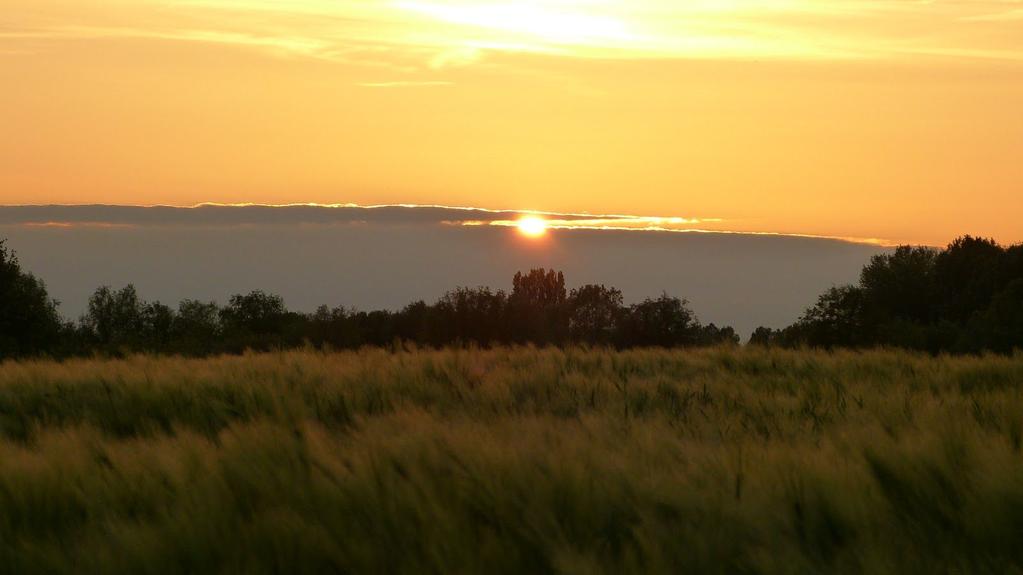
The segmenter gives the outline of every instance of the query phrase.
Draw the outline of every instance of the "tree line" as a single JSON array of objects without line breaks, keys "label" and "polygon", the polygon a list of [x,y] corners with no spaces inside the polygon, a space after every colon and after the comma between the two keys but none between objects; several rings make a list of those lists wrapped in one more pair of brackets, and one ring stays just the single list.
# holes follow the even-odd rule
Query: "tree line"
[{"label": "tree line", "polygon": [[[397,341],[426,346],[522,344],[549,345],[582,344],[619,347],[687,347],[739,343],[733,328],[701,324],[685,300],[665,294],[626,306],[620,289],[593,284],[567,290],[563,273],[539,268],[514,275],[511,292],[482,287],[458,287],[431,304],[418,300],[397,311],[366,311],[324,306],[309,314],[289,310],[280,296],[259,291],[231,296],[226,305],[193,300],[181,301],[177,308],[141,299],[132,285],[117,290],[102,286],[91,296],[86,313],[76,321],[63,320],[42,282],[21,268],[16,256],[0,240],[0,358],[40,355],[62,356],[142,352],[202,355],[311,346],[335,349],[393,345]],[[783,329],[757,328],[748,341],[753,345],[827,348],[898,347],[937,353],[1011,352],[1023,348],[1023,244],[1004,247],[989,239],[963,235],[943,249],[907,246],[874,256],[861,272],[859,284],[829,288],[795,323]]]},{"label": "tree line", "polygon": [[1023,348],[1023,244],[1004,247],[992,240],[968,235],[956,239],[944,249],[902,246],[889,253],[876,255],[862,270],[858,284],[830,288],[792,326],[779,330],[761,327],[753,333],[750,343],[764,345],[860,348],[882,346],[905,348],[937,353],[976,353],[988,351],[1006,353]]},{"label": "tree line", "polygon": [[397,311],[358,311],[342,307],[322,306],[312,313],[290,311],[280,296],[259,291],[231,296],[226,305],[187,299],[174,308],[157,301],[145,302],[131,284],[118,290],[100,286],[89,299],[87,311],[76,321],[65,321],[58,315],[56,302],[49,298],[42,282],[21,268],[16,257],[0,242],[0,358],[45,355],[61,357],[92,354],[169,353],[193,356],[291,348],[308,345],[331,349],[346,349],[409,342],[421,346],[524,344],[547,345],[582,344],[619,347],[658,346],[670,347],[739,344],[739,338],[732,328],[701,324],[685,300],[665,294],[626,307],[620,289],[591,284],[567,291],[563,273],[540,269],[514,275],[511,292],[482,287],[460,287],[448,292],[432,305],[418,300]]}]

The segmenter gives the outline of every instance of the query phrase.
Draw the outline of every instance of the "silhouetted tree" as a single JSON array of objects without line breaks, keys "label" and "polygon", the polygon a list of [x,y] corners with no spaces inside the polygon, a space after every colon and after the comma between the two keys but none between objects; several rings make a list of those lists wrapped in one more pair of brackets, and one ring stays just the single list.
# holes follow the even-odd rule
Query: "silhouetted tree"
[{"label": "silhouetted tree", "polygon": [[173,328],[175,321],[175,312],[169,307],[159,302],[150,302],[143,305],[141,314],[142,318],[142,327],[140,335],[140,342],[142,349],[155,352],[170,350],[173,334]]},{"label": "silhouetted tree", "polygon": [[1003,262],[999,284],[1002,286],[1006,286],[1014,281],[1018,279],[1023,279],[1023,244],[1018,244],[1006,248],[1003,258]]},{"label": "silhouetted tree", "polygon": [[655,299],[647,299],[640,303],[630,306],[628,313],[623,315],[618,338],[619,345],[628,346],[650,346],[671,347],[693,345],[697,344],[699,327],[686,300],[665,294]]},{"label": "silhouetted tree", "polygon": [[605,345],[612,343],[622,315],[624,311],[622,292],[615,288],[608,288],[603,285],[588,284],[572,290],[567,301],[569,317],[568,321],[569,335],[573,341]]},{"label": "silhouetted tree", "polygon": [[408,342],[414,342],[421,345],[439,346],[444,344],[446,336],[439,323],[435,306],[431,306],[420,300],[405,306],[394,318],[396,337]]},{"label": "silhouetted tree", "polygon": [[865,336],[862,324],[864,308],[864,294],[862,289],[852,286],[832,287],[820,297],[815,305],[807,310],[804,314],[786,333],[785,337],[793,343],[830,348],[839,346],[848,347],[857,347],[865,344]]},{"label": "silhouetted tree", "polygon": [[767,327],[760,326],[753,331],[749,339],[748,344],[754,346],[771,346],[779,343],[780,332]]},{"label": "silhouetted tree", "polygon": [[222,346],[221,335],[220,314],[221,310],[215,302],[204,302],[186,299],[179,304],[178,312],[173,319],[171,330],[174,350],[189,355],[206,355],[219,351]]},{"label": "silhouetted tree", "polygon": [[830,289],[804,316],[774,339],[790,345],[808,345],[824,347],[882,345],[902,347],[938,352],[978,352],[986,350],[1008,351],[1019,345],[1015,308],[1022,305],[1016,281],[1023,281],[1023,245],[1003,248],[990,239],[964,236],[954,240],[945,250],[903,246],[891,253],[875,256],[862,272],[859,285]]},{"label": "silhouetted tree", "polygon": [[437,303],[434,310],[435,320],[441,322],[444,328],[442,338],[444,343],[461,342],[488,345],[498,341],[505,327],[503,321],[506,310],[507,298],[503,291],[494,292],[484,286],[477,288],[458,288],[445,294]]},{"label": "silhouetted tree", "polygon": [[142,340],[144,325],[143,313],[145,304],[139,297],[134,286],[130,284],[119,290],[114,290],[107,286],[99,287],[89,299],[87,312],[82,318],[81,323],[86,337],[108,352],[123,352],[138,349]]},{"label": "silhouetted tree", "polygon": [[565,340],[568,334],[568,318],[566,304],[567,295],[563,273],[540,268],[531,270],[528,274],[516,273],[513,279],[513,289],[508,299],[509,323],[513,328],[515,341],[542,344],[560,343]]},{"label": "silhouetted tree", "polygon": [[378,346],[379,347],[392,345],[398,337],[394,320],[394,315],[390,312],[382,310],[367,312],[358,312],[351,317],[357,327],[360,339],[360,345]]},{"label": "silhouetted tree", "polygon": [[22,270],[16,255],[8,249],[4,241],[0,241],[0,359],[54,352],[61,336],[62,326],[57,310],[57,302],[50,298],[42,281]]},{"label": "silhouetted tree", "polygon": [[975,314],[962,338],[958,342],[959,351],[977,352],[987,350],[1008,353],[1018,349],[1023,351],[1023,278],[1015,279],[993,297],[988,309],[981,313]]},{"label": "silhouetted tree", "polygon": [[712,323],[701,326],[698,323],[695,329],[695,345],[702,346],[727,346],[738,345],[740,342],[740,337],[731,326],[719,327]]},{"label": "silhouetted tree", "polygon": [[90,297],[87,311],[76,326],[60,323],[55,302],[47,298],[42,283],[19,269],[16,259],[0,245],[0,333],[0,357],[47,352],[123,354],[133,352],[178,353],[193,355],[295,347],[307,343],[330,349],[393,345],[399,341],[431,346],[510,343],[557,344],[572,342],[629,347],[648,345],[666,346],[736,344],[739,339],[732,328],[699,324],[685,300],[665,295],[624,308],[621,291],[601,285],[585,285],[566,293],[564,274],[552,270],[536,269],[515,275],[511,295],[485,287],[453,289],[432,305],[417,301],[396,312],[381,310],[362,312],[322,306],[309,315],[289,311],[280,296],[258,291],[232,296],[224,308],[212,302],[185,300],[175,310],[159,302],[143,302],[132,284],[118,290],[100,286]]},{"label": "silhouetted tree", "polygon": [[938,255],[935,265],[935,280],[942,294],[943,304],[941,311],[943,317],[957,323],[965,322],[975,313],[985,310],[998,289],[1001,276],[1001,264],[1005,251],[992,240],[973,237],[968,235],[957,239]]},{"label": "silhouetted tree", "polygon": [[863,291],[865,308],[871,323],[879,324],[892,319],[899,319],[915,322],[927,322],[934,319],[936,299],[934,276],[938,252],[932,248],[901,246],[891,253],[875,255],[861,273],[860,287]]},{"label": "silhouetted tree", "polygon": [[248,348],[259,350],[264,350],[282,346],[285,342],[288,316],[283,299],[279,296],[257,290],[245,295],[233,295],[227,306],[220,311],[220,319],[225,337],[234,351],[241,351]]}]

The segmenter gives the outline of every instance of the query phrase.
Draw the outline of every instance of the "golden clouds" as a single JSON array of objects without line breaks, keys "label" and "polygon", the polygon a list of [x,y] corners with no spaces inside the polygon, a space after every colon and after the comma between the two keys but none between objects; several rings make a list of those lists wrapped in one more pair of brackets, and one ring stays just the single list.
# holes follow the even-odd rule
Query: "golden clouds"
[{"label": "golden clouds", "polygon": [[[1022,4],[1016,1],[800,0],[573,0],[472,2],[451,0],[5,0],[0,33],[0,203],[85,202],[186,205],[201,202],[435,203],[567,212],[677,214],[726,217],[731,231],[761,231],[943,243],[961,232],[991,234],[1006,242],[1023,240],[1019,182],[1023,181],[1023,68]],[[660,222],[632,222],[629,226],[672,227]]]},{"label": "golden clouds", "polygon": [[12,0],[13,7],[6,8],[7,30],[0,31],[0,43],[9,54],[21,44],[81,38],[143,38],[238,45],[269,52],[350,62],[389,63],[400,66],[474,62],[483,51],[522,51],[597,58],[763,58],[814,59],[952,57],[1023,60],[1018,31],[1023,12],[1019,2],[1004,0],[965,2],[910,2],[895,0],[698,0],[682,2],[671,0],[565,0],[498,2],[472,2],[461,0],[404,1],[256,0],[90,0],[76,3],[53,0]]}]

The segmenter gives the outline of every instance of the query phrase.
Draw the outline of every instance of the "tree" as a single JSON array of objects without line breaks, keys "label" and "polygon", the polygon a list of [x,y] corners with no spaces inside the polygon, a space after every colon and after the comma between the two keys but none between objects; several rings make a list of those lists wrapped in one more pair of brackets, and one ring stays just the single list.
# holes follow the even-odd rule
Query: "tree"
[{"label": "tree", "polygon": [[369,312],[359,312],[353,315],[352,319],[358,330],[360,345],[368,345],[381,347],[393,344],[398,336],[394,319],[394,314],[385,310],[377,310]]},{"label": "tree", "polygon": [[963,340],[959,344],[962,351],[972,351],[991,350],[1008,354],[1014,350],[1023,349],[1023,278],[1014,280],[994,296],[987,310],[976,315],[971,322]]},{"label": "tree", "polygon": [[942,252],[938,255],[935,265],[935,279],[942,292],[943,305],[940,311],[945,318],[958,323],[963,323],[975,313],[985,310],[999,287],[1002,259],[1005,254],[1004,250],[991,239],[984,239],[967,235],[956,239]]},{"label": "tree", "polygon": [[176,350],[191,355],[205,355],[213,353],[219,349],[221,332],[220,317],[221,310],[216,303],[186,299],[180,302],[177,313],[173,320],[171,331]]},{"label": "tree", "polygon": [[869,343],[862,324],[864,304],[864,293],[861,288],[854,286],[832,287],[820,296],[816,304],[807,310],[804,314],[786,333],[786,337],[794,343],[819,347],[830,348],[839,346],[848,347],[858,347]]},{"label": "tree", "polygon": [[154,352],[168,351],[173,337],[173,328],[175,321],[175,312],[170,307],[159,302],[152,302],[143,304],[141,315],[142,325],[141,334],[141,342],[144,349]]},{"label": "tree", "polygon": [[1023,245],[1003,248],[990,239],[962,236],[940,251],[922,247],[901,246],[893,252],[875,256],[862,271],[859,285],[830,289],[793,325],[773,338],[786,344],[802,344],[822,347],[884,345],[938,352],[978,352],[986,350],[1008,351],[1018,345],[1020,327],[1017,322],[1021,290],[1014,282],[1023,282]]},{"label": "tree", "polygon": [[568,326],[570,337],[574,341],[605,345],[612,343],[623,311],[623,296],[620,290],[599,285],[590,284],[572,290],[568,298]]},{"label": "tree", "polygon": [[1017,244],[1006,248],[1003,260],[1002,273],[1000,279],[1000,285],[1005,286],[1015,280],[1023,280],[1023,244]]},{"label": "tree", "polygon": [[43,282],[32,275],[22,270],[16,254],[8,250],[5,242],[0,239],[0,359],[54,352],[59,342],[62,328],[57,308],[57,302],[49,297]]},{"label": "tree", "polygon": [[932,248],[922,247],[900,246],[894,252],[875,255],[861,273],[860,286],[863,292],[865,309],[873,323],[880,323],[895,318],[915,322],[927,322],[934,319],[936,299],[935,268],[938,252]]},{"label": "tree", "polygon": [[767,347],[777,344],[780,336],[780,332],[764,326],[760,326],[755,329],[749,338],[748,345],[755,346],[762,346]]},{"label": "tree", "polygon": [[134,286],[130,284],[119,290],[113,290],[107,286],[99,287],[90,298],[88,304],[88,310],[80,321],[89,338],[95,341],[101,348],[111,352],[134,348],[138,348],[141,342],[144,323],[143,312],[144,304],[138,295]]},{"label": "tree", "polygon": [[240,351],[249,348],[263,350],[281,346],[284,342],[287,325],[288,314],[283,299],[279,296],[256,290],[246,295],[239,294],[232,296],[227,307],[220,310],[220,320],[223,326],[224,334],[233,350]]},{"label": "tree", "polygon": [[632,305],[622,319],[622,326],[619,332],[619,344],[623,346],[648,346],[671,347],[693,345],[698,342],[698,334],[700,327],[688,305],[686,300],[664,294],[655,299],[647,299],[640,303]]},{"label": "tree", "polygon": [[528,274],[516,273],[513,279],[513,289],[508,301],[510,321],[516,341],[540,344],[560,343],[566,339],[568,331],[568,319],[565,305],[567,297],[564,273],[540,268],[531,270]]},{"label": "tree", "polygon": [[702,326],[696,323],[696,338],[694,344],[700,346],[731,346],[740,344],[740,337],[731,326],[719,327],[712,323]]},{"label": "tree", "polygon": [[488,287],[470,288],[461,287],[446,293],[434,307],[435,320],[441,322],[443,329],[443,339],[445,343],[458,342],[470,342],[486,345],[499,341],[504,330],[503,319],[505,315],[507,298],[502,291],[492,292]]},{"label": "tree", "polygon": [[424,345],[442,345],[447,342],[447,334],[443,332],[436,318],[436,309],[423,301],[419,300],[405,306],[394,318],[396,337],[409,342],[413,342]]},{"label": "tree", "polygon": [[739,339],[732,328],[699,324],[685,300],[665,295],[625,308],[621,291],[602,285],[584,285],[567,293],[563,273],[539,268],[514,275],[511,295],[485,287],[454,289],[444,294],[433,306],[417,301],[398,312],[384,311],[357,312],[322,306],[310,315],[288,311],[282,297],[257,290],[232,296],[226,306],[186,299],[175,310],[157,301],[145,302],[131,284],[119,289],[101,286],[89,298],[88,309],[76,326],[59,322],[55,302],[47,298],[43,284],[20,269],[16,258],[0,245],[0,357],[48,352],[122,354],[132,352],[177,353],[199,356],[215,353],[292,348],[305,343],[334,348],[352,348],[364,345],[389,346],[401,340],[427,345],[478,344],[517,342],[545,345],[574,341],[597,345],[640,346],[673,346],[735,344]]}]

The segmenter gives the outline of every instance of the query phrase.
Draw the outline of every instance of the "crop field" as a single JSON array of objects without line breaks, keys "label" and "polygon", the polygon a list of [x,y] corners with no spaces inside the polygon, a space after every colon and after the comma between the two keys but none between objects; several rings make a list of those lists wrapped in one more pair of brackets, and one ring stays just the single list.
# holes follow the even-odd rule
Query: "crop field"
[{"label": "crop field", "polygon": [[895,351],[823,352],[728,348],[687,351],[500,348],[484,350],[318,352],[313,350],[197,359],[145,356],[111,359],[10,362],[0,365],[0,573],[353,573],[380,572],[449,573],[1023,573],[1023,357],[934,357]]}]

